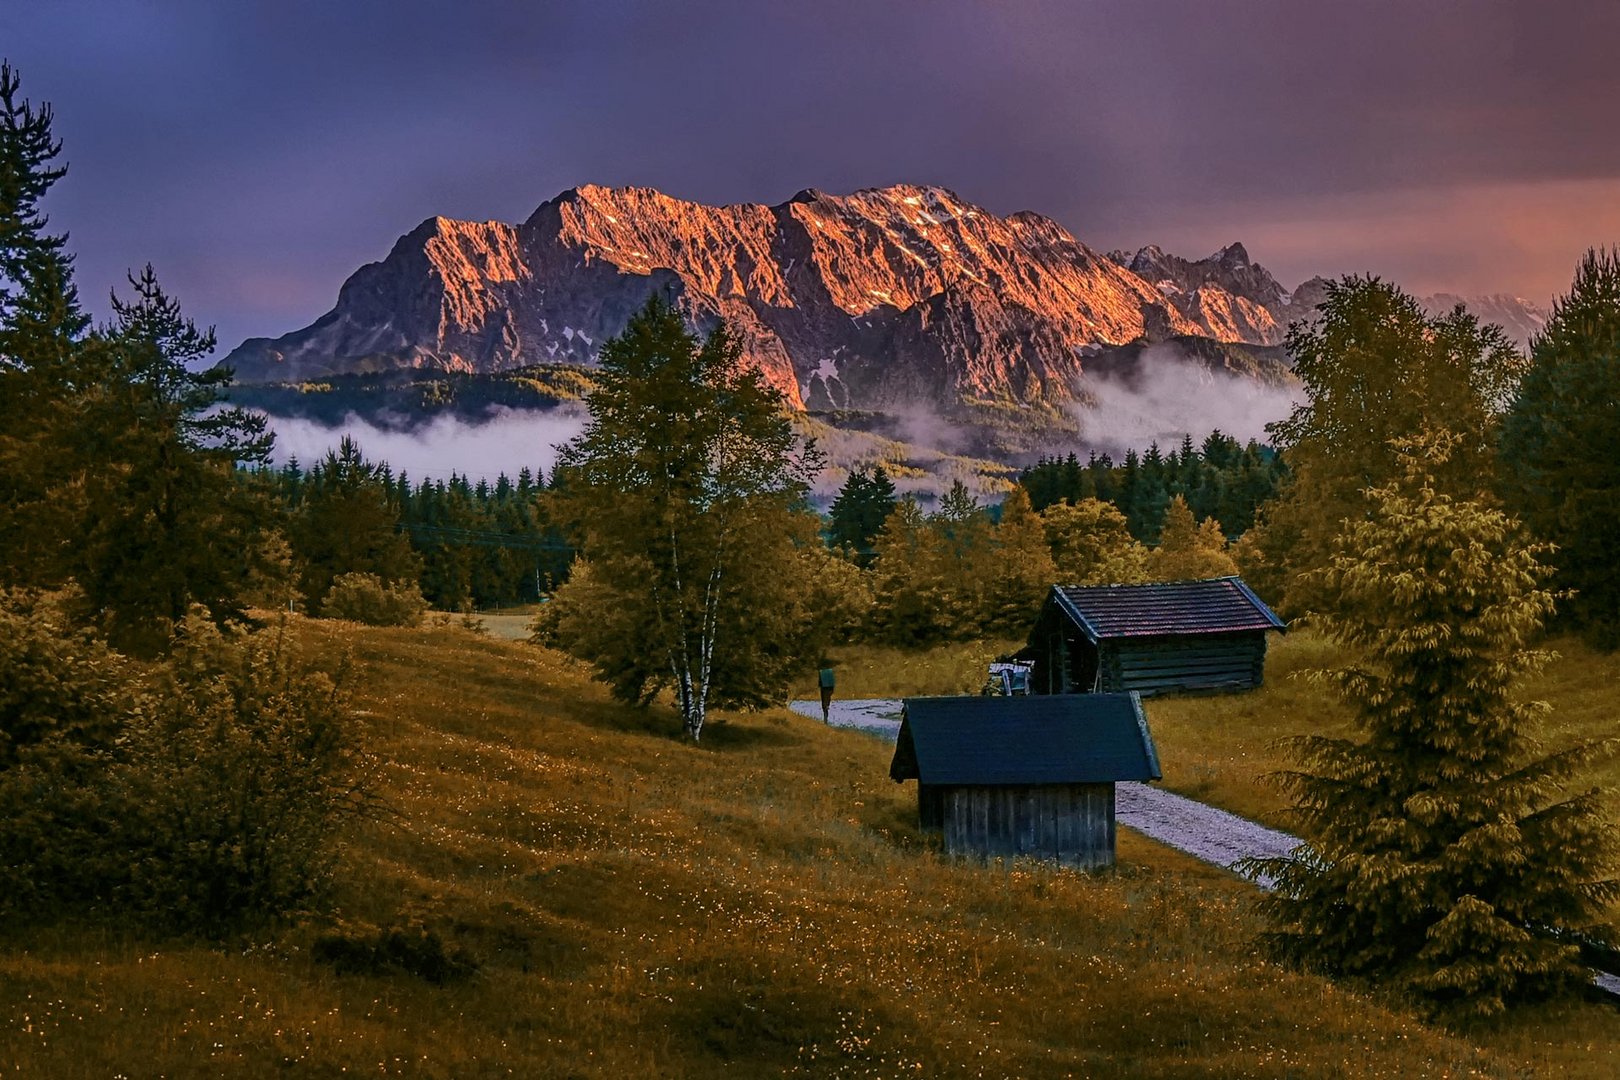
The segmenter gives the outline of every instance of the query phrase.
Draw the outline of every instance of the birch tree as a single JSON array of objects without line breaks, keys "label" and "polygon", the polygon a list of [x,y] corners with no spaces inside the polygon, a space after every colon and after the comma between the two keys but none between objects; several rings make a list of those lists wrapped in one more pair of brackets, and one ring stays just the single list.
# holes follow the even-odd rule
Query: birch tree
[{"label": "birch tree", "polygon": [[588,398],[590,418],[584,431],[561,451],[554,501],[585,555],[603,619],[620,625],[621,633],[583,635],[571,647],[590,661],[620,699],[646,703],[666,687],[674,693],[685,734],[698,740],[710,705],[756,704],[792,667],[793,573],[757,573],[760,567],[795,565],[796,518],[815,462],[813,447],[799,445],[782,394],[741,361],[740,345],[723,324],[700,342],[670,305],[656,297],[601,349],[599,387]]}]

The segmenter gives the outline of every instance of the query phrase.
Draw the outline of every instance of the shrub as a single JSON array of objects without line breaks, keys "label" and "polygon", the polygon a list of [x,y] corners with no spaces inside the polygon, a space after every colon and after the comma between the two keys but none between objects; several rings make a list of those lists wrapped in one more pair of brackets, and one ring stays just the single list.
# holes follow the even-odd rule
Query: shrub
[{"label": "shrub", "polygon": [[345,721],[345,703],[338,678],[300,663],[279,630],[252,635],[223,633],[202,619],[188,620],[163,686],[163,703],[150,720],[131,729],[129,759],[116,792],[125,806],[122,843],[131,854],[128,878],[122,884],[127,905],[182,928],[219,932],[246,922],[296,913],[321,897],[335,863],[332,835],[345,818],[365,806],[366,764]]},{"label": "shrub", "polygon": [[321,612],[324,617],[348,620],[374,626],[418,626],[428,606],[417,583],[408,581],[387,582],[370,573],[347,573],[336,578],[323,600]]},{"label": "shrub", "polygon": [[341,974],[383,975],[398,971],[413,975],[435,985],[441,985],[467,977],[477,970],[477,963],[459,946],[446,946],[444,938],[418,918],[410,918],[402,925],[396,923],[380,928],[367,925],[338,924],[315,939],[312,949],[313,959],[330,965]]},{"label": "shrub", "polygon": [[319,898],[333,868],[333,834],[346,816],[364,806],[364,761],[347,729],[338,680],[295,659],[280,632],[222,632],[199,613],[186,620],[171,663],[139,669],[90,639],[69,634],[44,611],[0,596],[0,729],[5,732],[7,753],[0,761],[0,912],[41,915],[67,910],[124,914],[171,929],[214,934],[302,910]]}]

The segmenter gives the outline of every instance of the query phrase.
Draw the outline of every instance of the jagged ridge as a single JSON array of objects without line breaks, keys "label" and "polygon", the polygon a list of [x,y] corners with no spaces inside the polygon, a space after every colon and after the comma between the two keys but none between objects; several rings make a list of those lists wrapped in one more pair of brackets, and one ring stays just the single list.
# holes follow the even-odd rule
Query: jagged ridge
[{"label": "jagged ridge", "polygon": [[747,356],[797,405],[815,408],[866,408],[1000,398],[1026,402],[1062,402],[1080,396],[1086,359],[1109,346],[1190,336],[1268,347],[1280,342],[1313,282],[1290,293],[1236,243],[1205,260],[1187,261],[1152,247],[1100,256],[1050,219],[1026,210],[1001,218],[940,187],[898,185],[837,195],[806,189],[780,205],[704,206],[645,188],[578,187],[544,203],[521,225],[431,218],[401,238],[383,261],[362,267],[342,286],[335,308],[309,327],[272,339],[249,339],[223,360],[244,382],[301,381],[338,373],[418,368],[487,373],[544,362],[594,362],[598,347],[656,292],[674,301],[701,330],[724,318],[740,336]]}]

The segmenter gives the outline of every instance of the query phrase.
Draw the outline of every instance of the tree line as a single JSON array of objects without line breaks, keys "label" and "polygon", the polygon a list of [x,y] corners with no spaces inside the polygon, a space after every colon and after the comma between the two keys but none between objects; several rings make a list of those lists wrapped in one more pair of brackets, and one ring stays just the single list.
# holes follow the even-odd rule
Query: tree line
[{"label": "tree line", "polygon": [[537,602],[565,578],[574,550],[545,514],[545,474],[525,467],[513,478],[501,472],[494,483],[453,473],[448,480],[413,480],[405,473],[395,474],[386,462],[368,462],[358,444],[346,437],[335,450],[306,468],[294,458],[277,469],[262,468],[243,473],[239,480],[270,495],[296,570],[296,602],[312,613],[319,613],[336,578],[349,573],[368,573],[387,583],[414,583],[428,603],[441,610],[456,611]]},{"label": "tree line", "polygon": [[1074,452],[1065,457],[1044,457],[1020,473],[1019,481],[1037,512],[1059,502],[1074,503],[1093,498],[1113,505],[1124,516],[1131,535],[1141,543],[1157,543],[1171,500],[1180,495],[1199,522],[1214,518],[1231,539],[1240,536],[1253,525],[1259,507],[1274,497],[1287,471],[1283,457],[1274,448],[1250,439],[1245,445],[1216,429],[1197,446],[1190,434],[1167,455],[1154,441],[1144,453],[1129,449],[1119,463],[1106,453],[1091,452],[1083,463]]}]

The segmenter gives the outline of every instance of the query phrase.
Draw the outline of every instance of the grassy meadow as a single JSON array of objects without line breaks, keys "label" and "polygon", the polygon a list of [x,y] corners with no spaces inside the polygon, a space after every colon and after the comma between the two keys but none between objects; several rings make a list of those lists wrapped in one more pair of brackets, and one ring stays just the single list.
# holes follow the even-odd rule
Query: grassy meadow
[{"label": "grassy meadow", "polygon": [[[1265,780],[1266,774],[1290,765],[1277,740],[1307,732],[1345,738],[1355,733],[1348,712],[1328,687],[1308,678],[1308,672],[1342,663],[1336,646],[1308,629],[1270,636],[1264,687],[1249,693],[1182,696],[1150,699],[1145,706],[1163,762],[1165,787],[1282,828],[1289,827],[1283,796]],[[1545,646],[1557,656],[1540,675],[1526,686],[1526,697],[1547,702],[1553,707],[1536,736],[1545,749],[1552,750],[1580,741],[1620,735],[1620,653],[1604,655],[1571,638],[1559,638]],[[1619,754],[1598,765],[1588,783],[1620,789]]]},{"label": "grassy meadow", "polygon": [[[1096,876],[1032,865],[988,867],[950,863],[914,827],[914,789],[888,781],[885,743],[779,711],[716,718],[698,747],[678,741],[672,713],[619,707],[576,664],[553,652],[448,625],[399,631],[295,620],[302,648],[353,657],[355,703],[377,761],[384,812],[349,830],[332,914],[222,944],[162,939],[100,924],[0,927],[0,1074],[29,1077],[402,1076],[422,1077],[825,1076],[1348,1077],[1614,1075],[1620,1016],[1605,1005],[1560,1005],[1487,1033],[1445,1034],[1394,1007],[1256,958],[1249,885],[1121,830],[1119,868]],[[855,697],[974,689],[993,643],[915,655],[868,650],[840,655],[840,695]],[[1236,709],[1239,698],[1154,704],[1169,782],[1183,785],[1181,759],[1201,709]],[[1201,744],[1210,798],[1241,787],[1216,741]],[[1276,650],[1279,665],[1310,643],[1299,637]],[[1266,695],[1294,692],[1276,677]]]}]

